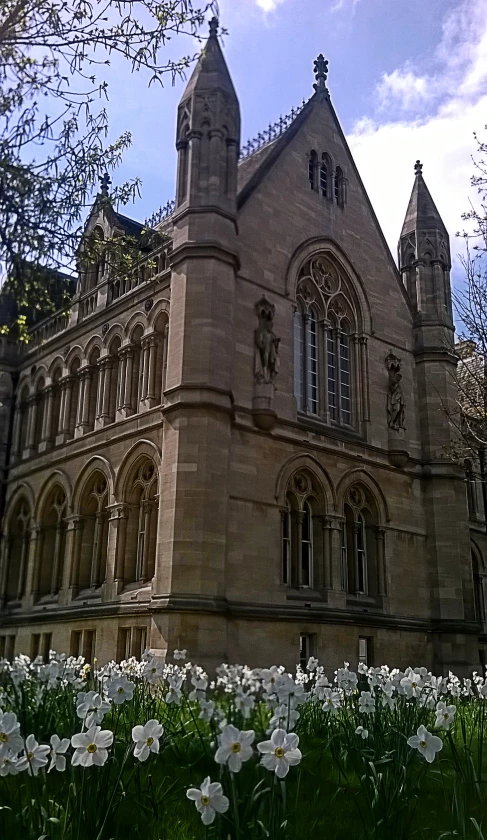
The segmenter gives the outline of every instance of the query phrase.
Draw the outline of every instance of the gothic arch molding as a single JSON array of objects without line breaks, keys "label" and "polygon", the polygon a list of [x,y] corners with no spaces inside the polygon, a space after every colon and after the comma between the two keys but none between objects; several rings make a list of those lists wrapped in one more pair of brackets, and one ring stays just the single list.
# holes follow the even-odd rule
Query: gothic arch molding
[{"label": "gothic arch molding", "polygon": [[130,337],[133,331],[137,326],[141,326],[144,331],[147,327],[147,317],[145,313],[139,310],[138,310],[132,314],[128,320],[125,327],[125,336],[127,341],[130,341]]},{"label": "gothic arch molding", "polygon": [[168,299],[162,299],[156,303],[151,310],[147,319],[148,325],[153,328],[153,326],[159,315],[163,313],[169,316],[170,303]]},{"label": "gothic arch molding", "polygon": [[50,491],[56,484],[60,485],[64,490],[66,497],[66,506],[71,511],[72,497],[72,487],[68,477],[63,471],[56,469],[51,474],[42,487],[37,499],[33,517],[36,523],[39,523],[42,511]]},{"label": "gothic arch molding", "polygon": [[372,314],[366,293],[361,278],[339,245],[332,238],[314,237],[299,245],[290,259],[285,280],[285,292],[286,296],[294,299],[297,279],[300,271],[308,259],[320,253],[327,252],[343,271],[350,280],[357,298],[362,322],[361,329],[369,335],[372,331]]},{"label": "gothic arch molding", "polygon": [[113,494],[116,502],[122,502],[126,488],[127,480],[131,473],[135,463],[140,457],[145,456],[153,460],[159,472],[161,465],[161,455],[159,449],[152,441],[146,440],[141,440],[134,445],[125,455],[117,471]]},{"label": "gothic arch molding", "polygon": [[367,487],[375,500],[379,514],[380,520],[382,523],[390,521],[390,514],[387,502],[384,494],[380,486],[374,477],[364,470],[360,468],[352,468],[343,474],[337,486],[337,507],[339,511],[343,511],[344,500],[346,492],[351,484],[360,483]]},{"label": "gothic arch molding", "polygon": [[121,324],[117,322],[110,327],[107,332],[103,339],[102,343],[102,347],[107,351],[109,347],[114,338],[118,337],[122,344],[124,337],[124,329]]},{"label": "gothic arch molding", "polygon": [[72,503],[72,508],[73,512],[78,512],[81,498],[87,482],[91,475],[96,471],[103,473],[107,480],[109,491],[109,503],[112,503],[113,499],[115,479],[115,473],[108,460],[98,455],[90,458],[83,467],[78,476],[73,490]]},{"label": "gothic arch molding", "polygon": [[314,456],[307,454],[297,454],[288,459],[281,468],[278,474],[275,487],[275,495],[276,501],[284,507],[285,503],[286,492],[291,476],[300,469],[308,470],[316,479],[322,491],[325,502],[327,508],[332,508],[336,509],[336,495],[330,478],[326,470]]},{"label": "gothic arch molding", "polygon": [[8,500],[5,512],[5,521],[7,524],[7,531],[8,529],[8,524],[13,511],[19,499],[23,496],[27,499],[29,506],[32,518],[34,514],[35,504],[35,497],[33,489],[28,482],[24,481],[18,484]]}]

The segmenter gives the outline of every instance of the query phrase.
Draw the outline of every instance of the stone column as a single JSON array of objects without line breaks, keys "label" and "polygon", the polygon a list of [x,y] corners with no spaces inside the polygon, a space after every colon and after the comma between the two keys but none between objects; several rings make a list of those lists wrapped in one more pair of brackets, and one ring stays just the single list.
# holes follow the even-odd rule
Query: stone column
[{"label": "stone column", "polygon": [[150,348],[148,339],[144,338],[141,343],[142,350],[141,355],[141,377],[142,381],[141,392],[141,401],[145,401],[148,393],[149,371],[149,358]]},{"label": "stone column", "polygon": [[40,571],[42,540],[42,530],[40,526],[35,525],[30,530],[29,555],[28,553],[27,569],[26,592],[28,601],[30,606],[38,601],[40,584]]},{"label": "stone column", "polygon": [[89,366],[82,369],[82,376],[84,385],[82,395],[81,426],[82,433],[89,430],[90,402],[91,400],[92,374],[92,370]]},{"label": "stone column", "polygon": [[110,410],[110,397],[112,368],[112,362],[109,357],[105,357],[102,361],[101,369],[103,373],[102,381],[103,389],[101,392],[101,410],[100,417],[102,425],[105,425],[111,421]]},{"label": "stone column", "polygon": [[150,336],[148,340],[149,347],[148,362],[147,391],[147,397],[148,407],[152,407],[156,401],[155,379],[157,352],[157,340],[156,336]]},{"label": "stone column", "polygon": [[63,523],[59,522],[56,529],[52,575],[51,582],[51,588],[50,593],[52,597],[58,594],[60,589],[60,578],[62,558],[61,555],[62,537]]},{"label": "stone column", "polygon": [[119,375],[117,384],[116,403],[116,412],[119,412],[124,408],[126,384],[127,368],[127,356],[125,348],[121,348],[118,355],[120,360]]},{"label": "stone column", "polygon": [[32,397],[28,401],[28,421],[26,443],[27,456],[33,453],[34,449],[35,432],[38,404],[37,395]]},{"label": "stone column", "polygon": [[69,439],[70,435],[70,425],[71,405],[73,384],[74,378],[70,375],[60,381],[61,390],[61,396],[60,426],[59,433],[56,439],[56,444],[62,443]]},{"label": "stone column", "polygon": [[332,573],[331,554],[331,524],[330,517],[325,515],[319,517],[322,527],[322,556],[323,560],[322,565],[322,586],[326,589],[331,588]]},{"label": "stone column", "polygon": [[96,588],[100,586],[102,582],[100,579],[101,558],[102,544],[104,512],[100,511],[96,513],[95,531],[91,572],[90,579],[90,586]]},{"label": "stone column", "polygon": [[342,539],[344,518],[339,516],[330,516],[328,520],[329,548],[330,578],[330,589],[328,595],[329,604],[338,607],[345,607],[346,597],[346,589],[347,569],[345,568],[342,547]]},{"label": "stone column", "polygon": [[[133,347],[130,346],[125,349],[126,364],[125,383],[123,402],[123,407],[125,410],[127,416],[133,413],[136,409],[133,404],[134,397],[133,392],[133,373],[134,351]],[[135,401],[137,397],[135,394]]]},{"label": "stone column", "polygon": [[20,402],[16,407],[15,415],[13,432],[12,443],[12,455],[15,460],[21,456],[20,449],[21,428],[22,418],[22,410]]},{"label": "stone column", "polygon": [[106,369],[104,364],[105,358],[97,362],[99,370],[98,383],[98,388],[97,392],[96,401],[95,422],[101,419],[103,410],[103,396],[105,388],[105,375]]},{"label": "stone column", "polygon": [[362,390],[362,419],[367,423],[370,419],[370,410],[368,384],[368,365],[367,342],[367,336],[359,336],[360,358],[360,386]]},{"label": "stone column", "polygon": [[67,531],[71,530],[71,551],[69,556],[72,558],[69,570],[69,581],[70,595],[71,599],[75,598],[79,590],[79,581],[80,563],[84,525],[84,519],[80,516],[72,518]]},{"label": "stone column", "polygon": [[151,518],[153,514],[154,503],[150,500],[143,501],[144,525],[144,547],[142,560],[141,579],[145,584],[149,578],[149,562],[150,536]]},{"label": "stone column", "polygon": [[107,556],[107,572],[106,577],[107,593],[107,597],[118,594],[123,588],[124,582],[124,573],[126,540],[128,513],[128,507],[123,504],[116,504],[108,507],[109,517],[109,526]]},{"label": "stone column", "polygon": [[164,402],[164,392],[166,387],[167,367],[168,341],[169,327],[167,323],[164,330],[163,360],[162,367],[163,367],[162,374],[161,397],[161,404],[165,403]]}]

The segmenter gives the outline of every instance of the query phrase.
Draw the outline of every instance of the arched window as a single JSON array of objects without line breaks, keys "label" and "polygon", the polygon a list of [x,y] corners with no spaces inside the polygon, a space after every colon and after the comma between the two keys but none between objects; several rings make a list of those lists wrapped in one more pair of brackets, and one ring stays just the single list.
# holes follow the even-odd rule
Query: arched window
[{"label": "arched window", "polygon": [[121,395],[120,381],[119,373],[120,367],[119,350],[120,352],[121,341],[119,336],[115,336],[110,344],[109,349],[110,361],[108,371],[108,382],[105,382],[105,388],[109,388],[108,405],[108,418],[107,422],[115,422],[117,409],[123,404],[123,395]]},{"label": "arched window", "polygon": [[335,170],[334,187],[334,193],[336,202],[339,206],[343,207],[346,201],[346,184],[344,176],[343,171],[340,166],[337,166]]},{"label": "arched window", "polygon": [[106,508],[108,499],[108,491],[106,477],[100,472],[96,472],[89,480],[81,499],[80,510],[81,522],[77,534],[78,546],[77,546],[78,579],[75,584],[76,588],[82,591],[90,587],[96,589],[104,582],[106,575],[106,567],[108,536],[108,512]]},{"label": "arched window", "polygon": [[155,321],[154,328],[156,339],[155,387],[154,394],[155,404],[160,405],[165,387],[167,360],[168,317],[166,313],[161,313]]},{"label": "arched window", "polygon": [[328,198],[332,198],[332,191],[333,171],[331,159],[327,153],[323,153],[320,166],[320,191],[323,197]]},{"label": "arched window", "polygon": [[128,497],[128,506],[129,514],[127,526],[127,538],[125,555],[124,584],[136,583],[140,585],[149,582],[154,575],[157,531],[157,470],[155,465],[150,459],[144,459],[136,470],[130,486]]},{"label": "arched window", "polygon": [[20,499],[16,505],[9,520],[7,536],[7,561],[5,595],[7,601],[20,600],[24,594],[29,544],[29,530],[30,514],[28,505],[25,499]]},{"label": "arched window", "polygon": [[285,508],[281,514],[282,553],[281,580],[283,584],[296,588],[318,588],[324,585],[324,556],[321,517],[323,513],[323,504],[320,500],[321,492],[314,478],[305,471],[301,471],[293,476],[289,483]]},{"label": "arched window", "polygon": [[61,367],[57,367],[52,376],[52,384],[53,388],[52,397],[52,423],[51,436],[54,442],[59,433],[62,431],[62,426],[61,407],[62,403],[61,396],[61,387],[60,382],[62,375],[62,371]]},{"label": "arched window", "polygon": [[75,358],[71,364],[69,370],[70,382],[68,383],[69,387],[69,397],[67,397],[69,405],[69,411],[68,415],[69,419],[69,424],[68,429],[70,436],[74,436],[74,432],[77,422],[78,416],[80,409],[80,377],[78,373],[81,363],[79,358]]},{"label": "arched window", "polygon": [[45,380],[41,377],[36,384],[35,401],[35,411],[34,434],[34,448],[37,449],[42,439],[43,425],[44,421],[45,399],[45,394],[44,390],[45,384]]},{"label": "arched window", "polygon": [[26,384],[20,392],[18,414],[18,432],[19,446],[18,450],[21,457],[27,445],[28,418],[29,410],[28,404],[29,392],[28,386]]},{"label": "arched window", "polygon": [[34,595],[40,598],[47,596],[56,597],[61,586],[65,551],[65,524],[64,520],[66,504],[66,499],[64,491],[60,486],[55,486],[50,492],[42,510],[40,525],[40,550],[37,558],[35,574],[36,578]]},{"label": "arched window", "polygon": [[346,584],[348,595],[359,596],[369,596],[373,598],[384,594],[384,579],[383,535],[378,526],[378,514],[375,502],[368,489],[359,485],[353,485],[348,491],[344,507],[344,536],[342,552],[343,559],[346,570]]},{"label": "arched window", "polygon": [[471,549],[471,557],[473,581],[474,607],[475,613],[475,620],[481,623],[485,623],[485,605],[483,584],[484,574],[484,570],[482,560],[476,549]]},{"label": "arched window", "polygon": [[311,308],[307,312],[303,309],[299,309],[295,314],[294,324],[295,368],[295,395],[301,410],[314,414],[318,414],[319,402],[319,378],[318,355],[318,315],[315,309]]},{"label": "arched window", "polygon": [[311,189],[318,191],[318,156],[315,150],[311,150],[308,160],[308,177]]},{"label": "arched window", "polygon": [[297,308],[294,315],[294,392],[299,412],[316,416],[327,422],[348,427],[356,427],[357,419],[354,412],[354,382],[357,386],[360,372],[356,367],[354,351],[357,331],[358,309],[355,294],[349,281],[337,267],[325,257],[317,257],[307,261],[300,274],[297,289]]}]

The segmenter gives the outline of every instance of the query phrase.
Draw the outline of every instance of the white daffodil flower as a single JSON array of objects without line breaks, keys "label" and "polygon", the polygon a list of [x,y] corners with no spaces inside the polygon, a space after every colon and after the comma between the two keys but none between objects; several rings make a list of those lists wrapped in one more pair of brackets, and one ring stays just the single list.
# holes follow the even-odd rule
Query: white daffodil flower
[{"label": "white daffodil flower", "polygon": [[229,800],[223,793],[223,789],[220,783],[216,782],[211,782],[210,777],[206,777],[200,788],[191,788],[187,790],[186,795],[189,800],[194,801],[197,809],[201,816],[202,823],[206,826],[212,824],[215,818],[216,813],[225,813],[229,807]]},{"label": "white daffodil flower", "polygon": [[24,755],[17,761],[17,769],[20,771],[28,770],[32,775],[37,776],[39,769],[47,764],[50,751],[50,747],[46,745],[39,745],[32,733],[26,739],[24,751]]},{"label": "white daffodil flower", "polygon": [[24,744],[19,732],[20,728],[20,724],[17,720],[17,716],[11,712],[7,712],[0,715],[0,757],[10,752],[15,755],[23,748]]},{"label": "white daffodil flower", "polygon": [[455,705],[451,705],[447,706],[442,700],[436,704],[436,717],[435,726],[440,728],[449,729],[454,721],[454,717],[456,713],[457,709]]},{"label": "white daffodil flower", "polygon": [[199,703],[201,711],[198,717],[206,722],[210,722],[213,717],[215,710],[215,705],[214,701],[210,700],[200,699]]},{"label": "white daffodil flower", "polygon": [[244,719],[248,719],[255,705],[255,699],[253,695],[244,693],[242,690],[237,690],[235,697],[235,705],[236,709],[242,713]]},{"label": "white daffodil flower", "polygon": [[175,649],[174,652],[173,656],[175,660],[185,660],[186,658],[187,652],[186,648],[181,650]]},{"label": "white daffodil flower", "polygon": [[160,746],[159,741],[163,734],[164,730],[163,726],[155,719],[150,719],[144,726],[140,725],[136,725],[132,730],[132,738],[135,743],[134,756],[142,762],[146,761],[150,753],[159,753]]},{"label": "white daffodil flower", "polygon": [[0,758],[0,777],[10,775],[17,775],[19,771],[18,766],[18,758],[10,750],[4,754]]},{"label": "white daffodil flower", "polygon": [[339,692],[334,690],[330,688],[325,688],[323,691],[323,703],[322,708],[323,710],[332,714],[335,714],[341,705],[341,696]]},{"label": "white daffodil flower", "polygon": [[359,700],[359,711],[366,714],[373,714],[375,711],[375,699],[370,692],[366,691],[362,691]]},{"label": "white daffodil flower", "polygon": [[133,697],[135,686],[136,685],[124,676],[114,678],[110,683],[107,692],[107,696],[118,706],[126,701],[130,701]]},{"label": "white daffodil flower", "polygon": [[282,729],[276,729],[272,734],[270,740],[259,743],[257,746],[258,751],[262,754],[261,764],[269,770],[273,771],[278,778],[282,779],[288,774],[290,766],[295,766],[301,761],[302,753],[298,748],[299,740],[299,736],[294,733],[288,733]]},{"label": "white daffodil flower", "polygon": [[356,727],[355,733],[356,735],[360,735],[364,740],[368,738],[369,734],[368,730],[363,727],[360,725]]},{"label": "white daffodil flower", "polygon": [[240,731],[233,724],[228,724],[222,729],[221,734],[218,738],[219,746],[215,755],[215,761],[220,764],[227,764],[228,768],[234,773],[239,773],[243,763],[252,757],[253,753],[251,745],[255,738],[254,730]]},{"label": "white daffodil flower", "polygon": [[420,725],[417,730],[417,735],[410,737],[407,741],[408,745],[413,748],[418,750],[424,757],[428,763],[432,763],[435,758],[436,753],[442,749],[443,743],[439,737],[433,735],[422,725]]},{"label": "white daffodil flower", "polygon": [[54,768],[60,772],[64,772],[66,765],[66,759],[65,754],[69,746],[70,742],[68,738],[60,739],[57,734],[53,734],[50,739],[51,749],[50,758],[51,756],[51,761],[48,772],[51,772]]},{"label": "white daffodil flower", "polygon": [[402,693],[408,697],[418,698],[421,694],[422,688],[424,684],[421,674],[410,671],[401,679],[400,684],[402,689]]},{"label": "white daffodil flower", "polygon": [[94,725],[85,732],[74,734],[71,739],[71,744],[75,749],[71,762],[73,766],[80,765],[84,767],[89,767],[94,764],[98,766],[103,766],[108,758],[108,748],[112,745],[114,736],[110,730],[101,730],[100,726]]},{"label": "white daffodil flower", "polygon": [[310,655],[306,668],[307,671],[312,672],[316,669],[319,663],[318,659]]},{"label": "white daffodil flower", "polygon": [[93,726],[102,722],[104,716],[110,709],[110,703],[102,699],[99,693],[92,691],[86,692],[80,692],[77,697],[76,713],[79,718],[85,722],[85,726],[89,729]]},{"label": "white daffodil flower", "polygon": [[142,673],[143,676],[149,683],[154,684],[163,677],[164,673],[164,666],[161,660],[157,659],[156,657],[152,657],[150,660],[144,663],[144,667]]}]

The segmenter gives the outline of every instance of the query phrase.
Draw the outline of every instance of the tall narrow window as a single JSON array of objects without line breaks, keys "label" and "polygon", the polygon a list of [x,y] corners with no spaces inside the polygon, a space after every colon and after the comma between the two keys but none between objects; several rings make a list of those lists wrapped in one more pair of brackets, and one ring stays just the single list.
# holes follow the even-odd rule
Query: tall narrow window
[{"label": "tall narrow window", "polygon": [[339,337],[340,361],[340,400],[341,420],[344,425],[351,425],[352,420],[351,407],[351,390],[350,367],[350,360],[349,341],[348,336],[342,332]]},{"label": "tall narrow window", "polygon": [[368,667],[371,663],[370,650],[370,639],[366,637],[359,637],[358,652],[358,662]]},{"label": "tall narrow window", "polygon": [[318,157],[316,151],[312,150],[310,153],[308,163],[308,177],[311,189],[316,190],[318,189],[317,182],[317,173]]},{"label": "tall narrow window", "polygon": [[300,410],[304,410],[304,329],[303,316],[301,312],[297,311],[294,316],[294,393]]},{"label": "tall narrow window", "polygon": [[343,172],[341,167],[337,166],[335,172],[335,179],[334,186],[335,200],[339,206],[344,206],[344,179]]},{"label": "tall narrow window", "polygon": [[301,529],[301,585],[305,587],[311,586],[313,557],[313,532],[312,513],[310,505],[306,502],[304,506]]},{"label": "tall narrow window", "polygon": [[284,584],[288,584],[290,580],[290,569],[291,549],[291,545],[290,541],[291,537],[291,509],[289,501],[288,501],[286,510],[282,514],[282,581]]},{"label": "tall narrow window", "polygon": [[321,163],[320,168],[320,189],[322,196],[327,197],[328,193],[328,187],[329,173],[328,162],[326,154],[323,154]]},{"label": "tall narrow window", "polygon": [[308,411],[313,414],[318,414],[318,355],[317,322],[315,314],[312,309],[306,323],[307,329],[307,404]]},{"label": "tall narrow window", "polygon": [[368,589],[367,582],[367,558],[366,549],[365,524],[363,514],[359,513],[356,525],[356,544],[357,564],[357,593],[367,593]]},{"label": "tall narrow window", "polygon": [[331,421],[337,419],[337,380],[338,382],[337,371],[336,340],[332,331],[329,331],[327,341],[327,359],[328,381],[328,408]]}]

